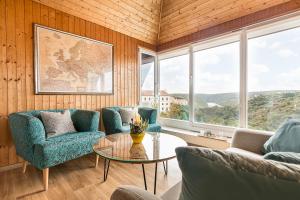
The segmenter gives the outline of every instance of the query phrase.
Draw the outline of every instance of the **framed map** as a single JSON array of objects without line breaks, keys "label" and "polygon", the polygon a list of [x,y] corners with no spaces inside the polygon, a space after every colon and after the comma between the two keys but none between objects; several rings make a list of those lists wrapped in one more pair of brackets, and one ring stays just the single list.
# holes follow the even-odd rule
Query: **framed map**
[{"label": "framed map", "polygon": [[34,24],[35,48],[35,93],[38,94],[113,94],[113,45],[77,35]]}]

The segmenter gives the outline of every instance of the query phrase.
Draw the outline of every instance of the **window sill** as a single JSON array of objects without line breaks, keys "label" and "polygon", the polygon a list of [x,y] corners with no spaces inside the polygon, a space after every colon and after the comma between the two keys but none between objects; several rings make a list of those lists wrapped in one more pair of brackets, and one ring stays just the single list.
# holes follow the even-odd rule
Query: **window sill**
[{"label": "window sill", "polygon": [[188,143],[193,145],[200,146],[217,149],[223,150],[229,148],[230,146],[231,138],[215,136],[212,136],[210,137],[202,135],[198,132],[187,130],[176,128],[165,126],[162,127],[162,132],[177,136],[183,139]]}]

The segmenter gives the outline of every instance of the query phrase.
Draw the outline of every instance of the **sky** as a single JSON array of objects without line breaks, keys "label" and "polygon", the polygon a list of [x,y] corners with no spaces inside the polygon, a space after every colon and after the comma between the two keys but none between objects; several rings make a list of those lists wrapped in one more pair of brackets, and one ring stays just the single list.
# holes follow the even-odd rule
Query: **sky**
[{"label": "sky", "polygon": [[[248,92],[258,91],[283,90],[300,90],[300,28],[292,29],[248,40]],[[195,73],[195,93],[204,93],[209,94],[239,92],[239,42],[233,43],[197,52],[194,53]],[[188,93],[189,87],[188,77],[189,71],[189,59],[187,55],[177,57],[163,60],[160,61],[160,88],[170,93]],[[153,85],[153,79],[154,75],[152,66],[145,80],[143,87],[146,89]]]}]

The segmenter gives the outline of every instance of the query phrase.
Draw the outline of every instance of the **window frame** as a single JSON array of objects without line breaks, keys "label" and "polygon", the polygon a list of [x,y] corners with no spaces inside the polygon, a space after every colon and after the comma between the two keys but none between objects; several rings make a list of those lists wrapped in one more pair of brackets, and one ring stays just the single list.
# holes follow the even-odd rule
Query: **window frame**
[{"label": "window frame", "polygon": [[[203,130],[207,130],[219,132],[225,132],[225,136],[231,136],[236,128],[248,128],[248,51],[248,39],[249,39],[287,30],[300,27],[300,17],[300,12],[280,17],[270,20],[245,27],[238,30],[213,37],[195,43],[191,43],[187,45],[166,51],[158,52],[157,57],[157,92],[159,92],[160,76],[159,72],[160,70],[160,61],[166,59],[182,55],[189,54],[189,63],[190,69],[189,76],[189,103],[190,107],[189,120],[187,121],[182,120],[158,117],[159,121],[164,125],[179,128],[195,131]],[[235,127],[211,124],[205,123],[195,122],[194,117],[194,71],[195,67],[194,64],[193,53],[198,51],[224,45],[234,41],[229,42],[231,37],[240,42],[239,53],[240,64],[239,69],[239,126]]]},{"label": "window frame", "polygon": [[158,61],[157,52],[154,51],[143,47],[138,46],[138,67],[139,65],[138,82],[139,83],[138,86],[138,105],[141,105],[142,99],[142,94],[141,81],[142,73],[141,66],[142,60],[141,62],[142,56],[142,54],[145,54],[150,55],[154,57],[154,80],[153,84],[154,88],[154,101],[157,101],[158,96],[157,95],[157,90],[158,86],[157,81],[158,76],[157,73],[157,65]]}]

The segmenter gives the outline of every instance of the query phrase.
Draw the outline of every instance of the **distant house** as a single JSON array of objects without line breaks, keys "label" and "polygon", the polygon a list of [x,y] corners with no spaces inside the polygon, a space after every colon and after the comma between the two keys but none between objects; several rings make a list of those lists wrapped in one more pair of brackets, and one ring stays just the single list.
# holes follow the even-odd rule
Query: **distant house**
[{"label": "distant house", "polygon": [[208,102],[207,105],[209,108],[214,107],[223,107],[223,106],[216,103],[210,102]]},{"label": "distant house", "polygon": [[[173,102],[174,104],[187,105],[188,103],[188,102],[185,98],[176,96],[174,96],[171,94],[170,94],[163,90],[161,90],[159,96],[159,108],[160,112],[167,112],[170,110],[170,106]],[[154,92],[149,90],[143,90],[141,94],[141,105],[151,107],[155,105],[155,101]]]}]

